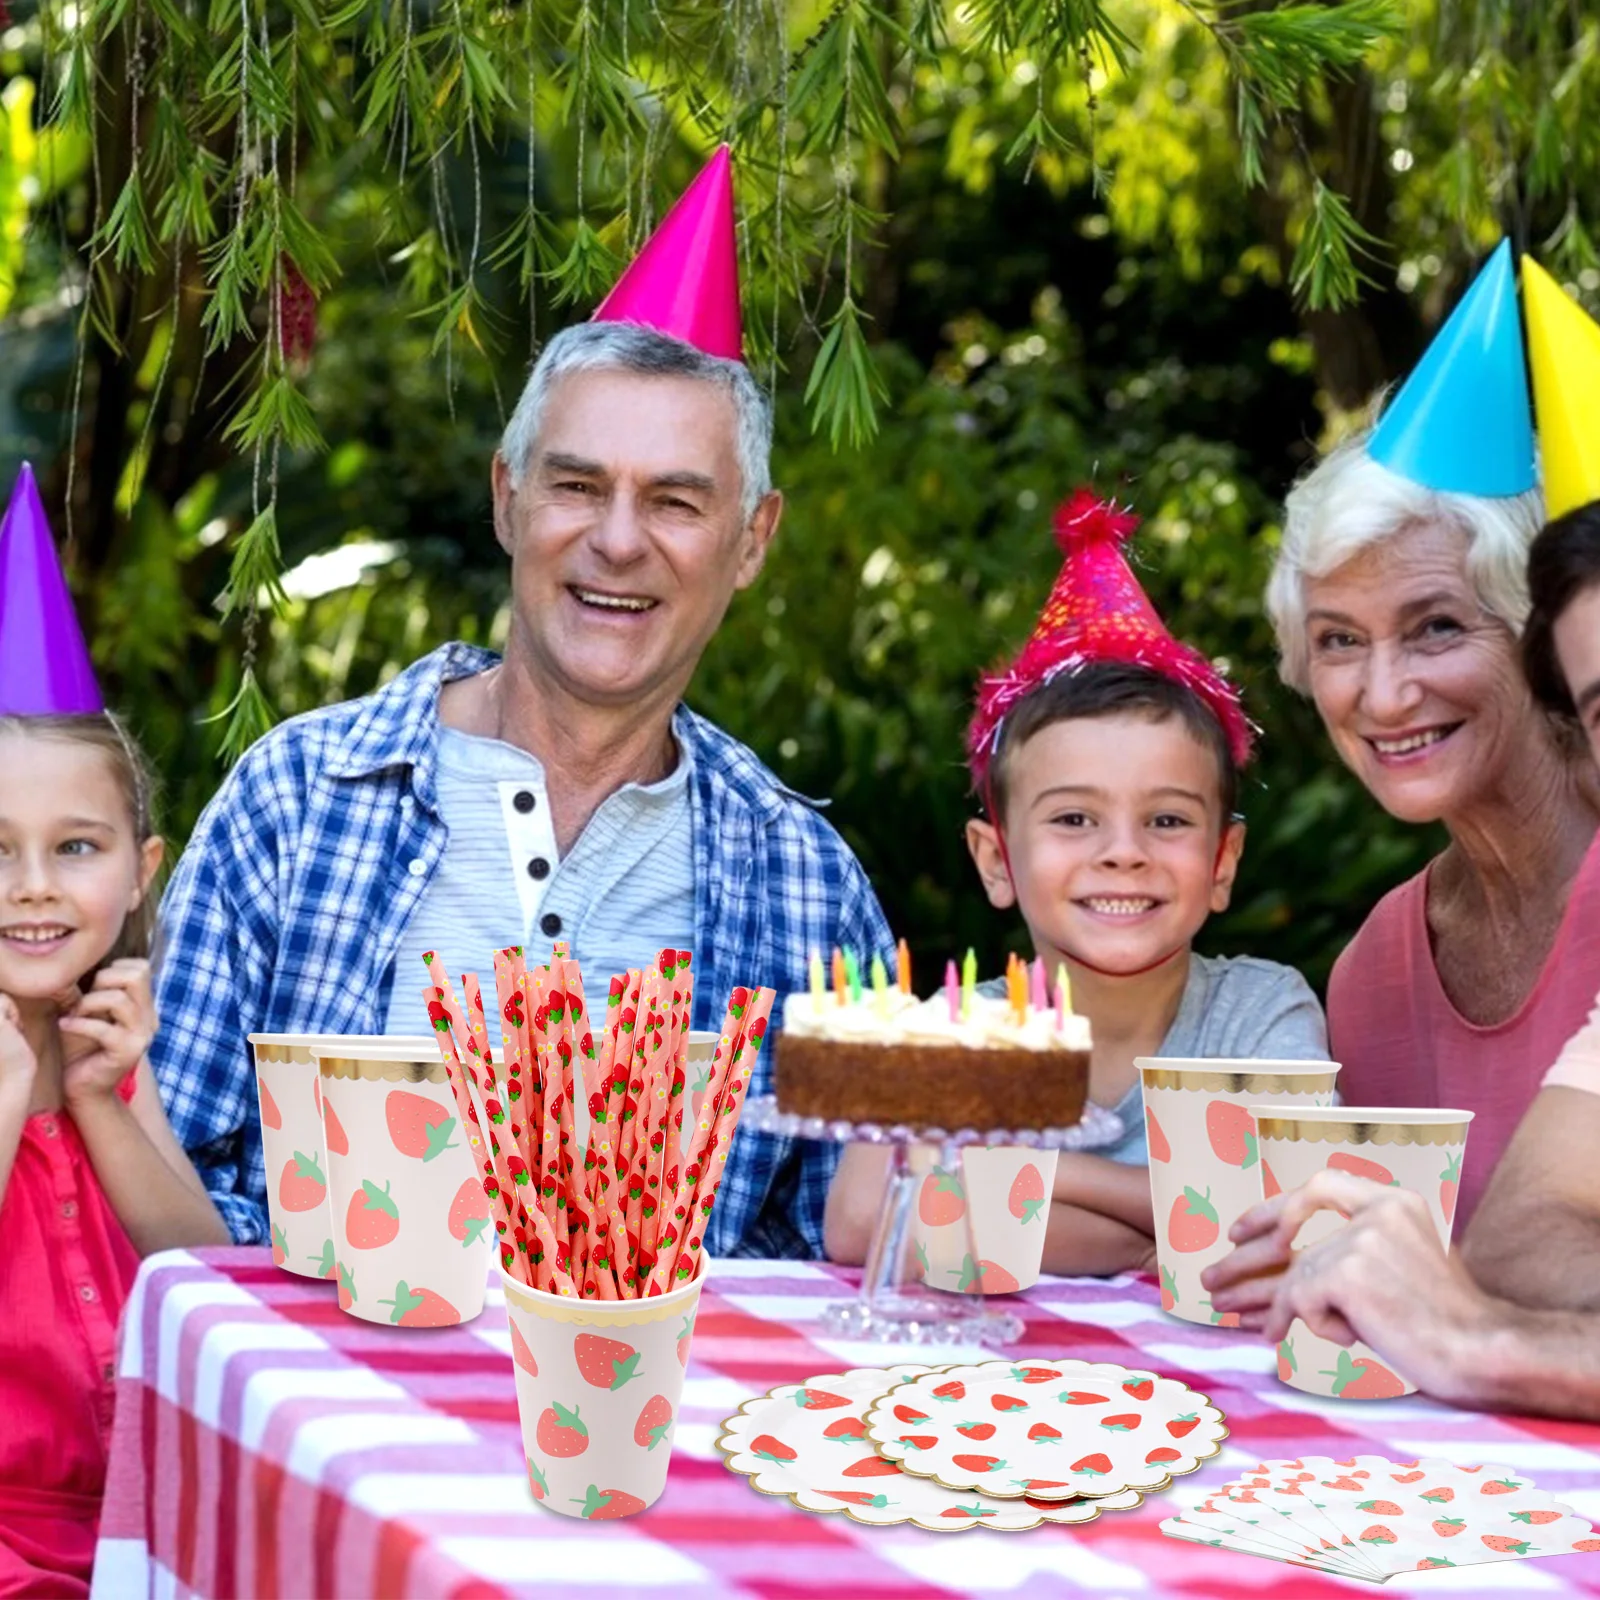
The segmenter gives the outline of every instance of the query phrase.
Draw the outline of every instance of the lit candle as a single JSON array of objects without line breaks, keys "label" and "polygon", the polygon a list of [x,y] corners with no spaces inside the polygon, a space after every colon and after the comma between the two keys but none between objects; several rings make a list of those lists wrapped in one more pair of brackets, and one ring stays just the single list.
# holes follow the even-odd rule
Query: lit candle
[{"label": "lit candle", "polygon": [[897,986],[900,993],[909,996],[912,992],[911,961],[907,941],[903,937],[898,940],[896,957],[897,965]]},{"label": "lit candle", "polygon": [[847,995],[846,968],[843,954],[836,945],[833,950],[831,962],[833,991],[838,1004],[844,1005]]},{"label": "lit candle", "polygon": [[1072,1002],[1070,981],[1065,963],[1060,963],[1057,970],[1056,999],[1058,1022],[1064,1021],[1064,1017],[1072,1012]]},{"label": "lit candle", "polygon": [[955,962],[950,958],[946,964],[944,988],[949,1010],[949,1020],[953,1023],[959,1022],[961,1017],[961,1008],[959,987]]},{"label": "lit candle", "polygon": [[810,994],[814,1002],[821,1002],[825,994],[825,984],[823,968],[820,956],[814,948],[810,956],[808,973]]},{"label": "lit candle", "polygon": [[970,946],[963,959],[961,988],[962,1018],[967,1017],[970,1013],[976,982],[976,959],[974,951]]},{"label": "lit candle", "polygon": [[1049,1005],[1046,976],[1042,959],[1036,956],[1031,968],[1031,1005],[1038,1010],[1047,1010]]},{"label": "lit candle", "polygon": [[862,996],[862,985],[859,961],[853,950],[847,949],[844,953],[844,962],[851,1003],[859,1003]]},{"label": "lit candle", "polygon": [[875,954],[872,959],[870,972],[875,1004],[880,1014],[887,1014],[887,996],[888,990],[886,969],[881,958]]}]

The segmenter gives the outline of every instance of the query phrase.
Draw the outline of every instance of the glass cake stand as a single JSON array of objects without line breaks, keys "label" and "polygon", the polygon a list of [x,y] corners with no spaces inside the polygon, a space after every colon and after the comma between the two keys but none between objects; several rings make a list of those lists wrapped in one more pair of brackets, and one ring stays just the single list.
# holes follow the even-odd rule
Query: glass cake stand
[{"label": "glass cake stand", "polygon": [[[891,1162],[858,1297],[825,1307],[822,1324],[835,1336],[906,1345],[980,1344],[1000,1349],[1021,1339],[1024,1329],[1022,1319],[984,1295],[946,1290],[912,1278],[907,1265],[917,1191],[929,1163],[914,1161],[912,1152],[937,1151],[939,1165],[955,1170],[967,1146],[1014,1146],[1063,1151],[1096,1151],[1116,1144],[1125,1132],[1115,1113],[1086,1101],[1081,1121],[1071,1127],[1036,1130],[948,1130],[809,1118],[781,1111],[773,1094],[747,1100],[741,1122],[758,1132],[839,1143],[864,1143],[887,1147]],[[966,1213],[967,1245],[973,1260],[978,1259],[969,1206]]]}]

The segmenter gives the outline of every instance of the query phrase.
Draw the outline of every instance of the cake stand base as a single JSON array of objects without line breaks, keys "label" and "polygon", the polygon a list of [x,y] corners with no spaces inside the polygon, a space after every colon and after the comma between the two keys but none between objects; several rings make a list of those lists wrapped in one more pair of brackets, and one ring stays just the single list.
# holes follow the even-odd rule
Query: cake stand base
[{"label": "cake stand base", "polygon": [[1019,1342],[1025,1329],[1022,1319],[1012,1312],[989,1308],[966,1297],[879,1290],[875,1297],[832,1303],[822,1310],[822,1327],[835,1337],[894,1345],[920,1346],[970,1344],[999,1348]]}]

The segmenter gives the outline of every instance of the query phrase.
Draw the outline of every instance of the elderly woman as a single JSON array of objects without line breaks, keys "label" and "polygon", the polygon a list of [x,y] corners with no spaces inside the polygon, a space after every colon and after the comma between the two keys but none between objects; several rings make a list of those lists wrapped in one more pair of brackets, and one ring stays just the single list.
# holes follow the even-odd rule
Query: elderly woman
[{"label": "elderly woman", "polygon": [[[1433,1395],[1465,1405],[1600,1419],[1600,1163],[1600,1006],[1556,1059],[1502,1161],[1462,1255],[1445,1255],[1423,1197],[1330,1170],[1247,1213],[1231,1231],[1237,1250],[1202,1275],[1217,1312],[1234,1313],[1273,1342],[1284,1337],[1293,1317],[1340,1343],[1359,1337]],[[1523,644],[1528,676],[1540,701],[1553,712],[1580,720],[1593,760],[1600,766],[1600,502],[1553,522],[1534,544],[1530,565],[1532,607]],[[1306,1218],[1321,1208],[1336,1208],[1351,1220],[1325,1241],[1295,1254],[1292,1244]]]},{"label": "elderly woman", "polygon": [[1493,496],[1440,492],[1384,465],[1357,439],[1332,452],[1288,497],[1283,543],[1266,593],[1287,683],[1312,697],[1340,757],[1390,815],[1413,823],[1443,822],[1450,842],[1424,871],[1383,898],[1335,965],[1327,1005],[1332,1056],[1343,1064],[1340,1091],[1346,1103],[1462,1107],[1476,1112],[1463,1173],[1457,1229],[1470,1217],[1513,1130],[1563,1045],[1582,1023],[1600,985],[1600,857],[1592,772],[1531,695],[1518,662],[1518,637],[1527,613],[1526,552],[1542,521],[1538,491]]}]

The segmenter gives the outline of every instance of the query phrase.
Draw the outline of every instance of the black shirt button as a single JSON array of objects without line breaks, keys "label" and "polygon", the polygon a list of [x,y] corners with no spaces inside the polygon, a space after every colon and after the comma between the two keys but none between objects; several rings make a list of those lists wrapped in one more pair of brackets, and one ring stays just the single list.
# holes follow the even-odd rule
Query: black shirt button
[{"label": "black shirt button", "polygon": [[561,917],[553,913],[547,913],[541,918],[540,927],[544,935],[552,938],[560,934],[562,927]]},{"label": "black shirt button", "polygon": [[536,806],[536,797],[533,792],[526,790],[520,790],[515,795],[513,799],[514,808],[520,813],[526,814],[532,812]]},{"label": "black shirt button", "polygon": [[527,870],[530,876],[536,880],[543,880],[549,875],[550,865],[547,859],[542,857],[534,857],[528,863]]}]

